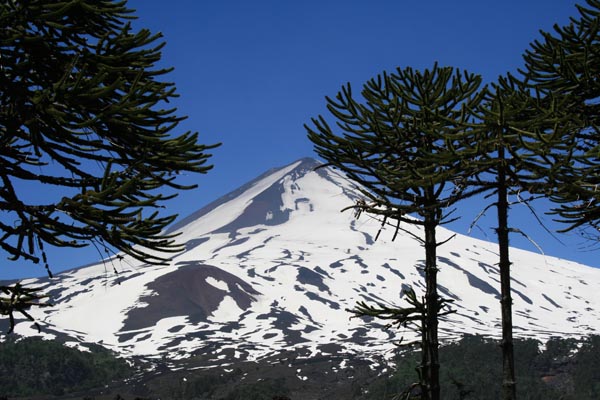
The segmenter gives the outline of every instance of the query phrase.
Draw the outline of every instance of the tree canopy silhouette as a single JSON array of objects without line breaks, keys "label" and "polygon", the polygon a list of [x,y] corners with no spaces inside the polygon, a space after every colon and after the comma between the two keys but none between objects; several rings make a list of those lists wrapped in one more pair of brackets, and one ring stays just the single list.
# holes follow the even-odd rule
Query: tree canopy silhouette
[{"label": "tree canopy silhouette", "polygon": [[[51,276],[44,246],[83,247],[92,243],[102,248],[120,252],[147,263],[164,263],[168,261],[167,253],[183,249],[164,229],[177,216],[160,213],[164,201],[173,198],[179,190],[191,189],[197,185],[183,185],[178,177],[182,172],[205,173],[210,169],[208,150],[217,146],[200,144],[197,132],[176,133],[178,125],[183,119],[168,102],[177,96],[174,84],[163,80],[170,68],[157,67],[164,44],[160,34],[153,34],[147,29],[133,30],[131,23],[134,11],[126,7],[126,1],[102,0],[29,1],[15,0],[0,4],[0,171],[0,247],[12,261],[23,260],[44,264]],[[11,316],[15,310],[25,313],[35,295],[16,286],[4,286],[0,312]],[[50,194],[59,191],[56,199]]]},{"label": "tree canopy silhouette", "polygon": [[572,148],[564,154],[564,160],[547,178],[555,189],[550,195],[556,206],[554,212],[560,221],[566,224],[564,231],[580,229],[595,240],[600,239],[600,147],[598,126],[600,118],[600,0],[587,0],[587,5],[577,5],[579,15],[571,18],[569,25],[561,26],[556,25],[553,32],[542,32],[542,39],[534,41],[524,55],[525,65],[522,71],[523,79],[530,90],[534,90],[548,98],[561,98],[561,108],[554,108],[552,102],[546,103],[553,112],[567,114],[571,117],[570,123],[575,126],[563,131],[563,143],[572,143]]},{"label": "tree canopy silhouette", "polygon": [[[366,212],[387,220],[418,225],[423,228],[423,237],[417,237],[425,249],[425,265],[417,267],[424,269],[426,288],[422,307],[413,299],[414,310],[423,309],[420,332],[423,359],[420,368],[421,386],[424,400],[440,399],[438,345],[438,317],[441,309],[447,302],[438,295],[436,249],[444,242],[436,239],[436,227],[450,220],[451,206],[460,200],[473,195],[482,189],[462,185],[460,180],[471,171],[469,160],[477,156],[478,148],[471,146],[474,132],[470,127],[473,114],[482,98],[481,77],[449,67],[440,67],[436,64],[432,69],[417,72],[411,68],[398,69],[392,74],[386,73],[368,81],[363,87],[361,100],[353,95],[349,83],[334,99],[327,98],[327,108],[336,120],[335,131],[322,116],[312,119],[314,127],[306,126],[310,140],[314,143],[316,152],[330,164],[340,169],[357,184],[365,199],[352,207],[359,213]],[[378,311],[360,303],[358,313],[375,315]],[[387,319],[391,311],[381,307],[379,316]],[[400,312],[401,324],[412,319],[404,312]]]}]

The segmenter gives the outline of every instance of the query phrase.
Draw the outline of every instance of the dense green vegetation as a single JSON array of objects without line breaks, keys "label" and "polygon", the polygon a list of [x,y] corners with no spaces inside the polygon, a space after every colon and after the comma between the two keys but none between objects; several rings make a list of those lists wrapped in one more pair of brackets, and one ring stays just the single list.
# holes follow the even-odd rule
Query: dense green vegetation
[{"label": "dense green vegetation", "polygon": [[[274,369],[272,361],[241,364],[225,375],[220,367],[141,374],[135,379],[124,380],[134,372],[123,360],[114,358],[113,354],[99,347],[92,347],[91,352],[82,352],[55,342],[36,339],[26,339],[16,343],[11,341],[0,345],[0,399],[24,396],[42,396],[37,398],[110,400],[123,399],[241,400],[293,400],[307,398],[326,398],[332,400],[357,400],[418,399],[418,386],[412,393],[413,397],[397,397],[418,380],[416,371],[421,358],[419,351],[407,351],[397,356],[393,373],[382,375],[366,366],[363,370],[358,360],[348,360],[346,369],[332,375],[331,363],[308,359],[289,368],[282,365]],[[597,400],[600,395],[600,336],[596,335],[582,340],[554,338],[543,345],[534,339],[520,339],[515,341],[515,355],[517,390],[518,398],[527,399]],[[441,397],[446,400],[497,400],[502,395],[502,382],[496,378],[502,371],[499,342],[488,338],[468,335],[457,342],[440,347],[440,360],[444,367],[440,375]],[[295,373],[299,367],[309,380],[299,380]]]},{"label": "dense green vegetation", "polygon": [[250,400],[275,399],[286,399],[285,395],[289,394],[289,389],[285,387],[285,379],[281,378],[273,380],[264,380],[251,384],[241,385],[237,387],[222,400]]},{"label": "dense green vegetation", "polygon": [[104,385],[112,381],[126,378],[133,373],[133,368],[129,366],[125,360],[116,358],[113,353],[97,345],[89,346],[90,351],[86,352],[64,346],[58,342],[42,340],[37,338],[28,338],[16,342],[12,340],[0,343],[0,396],[58,395]]},{"label": "dense green vegetation", "polygon": [[[600,398],[600,370],[596,367],[600,361],[600,336],[592,336],[579,343],[573,339],[553,339],[546,343],[545,348],[540,349],[540,342],[532,339],[515,340],[515,357],[517,392],[520,399],[537,399],[590,400]],[[444,366],[440,379],[443,399],[448,400],[476,399],[481,400],[501,398],[502,390],[501,381],[497,379],[502,369],[499,342],[484,337],[467,335],[460,341],[440,348],[440,360]],[[402,355],[397,362],[397,370],[389,379],[381,380],[370,387],[367,399],[385,399],[404,392],[415,382],[415,369],[420,358],[416,351]],[[400,397],[413,399],[417,397]]]}]

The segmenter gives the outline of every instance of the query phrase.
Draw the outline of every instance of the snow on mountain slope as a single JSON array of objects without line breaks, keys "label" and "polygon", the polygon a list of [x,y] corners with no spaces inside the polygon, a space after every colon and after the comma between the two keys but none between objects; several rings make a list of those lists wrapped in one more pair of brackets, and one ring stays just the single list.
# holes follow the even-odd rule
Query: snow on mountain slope
[{"label": "snow on mountain slope", "polygon": [[[32,312],[42,326],[44,335],[71,341],[100,343],[123,354],[150,357],[185,358],[194,352],[210,354],[214,362],[225,364],[236,358],[254,359],[295,348],[314,355],[338,351],[362,354],[381,354],[393,347],[391,338],[415,338],[412,331],[385,331],[380,323],[352,319],[346,310],[359,301],[402,304],[402,293],[409,285],[422,292],[424,286],[422,272],[418,267],[424,264],[423,248],[410,235],[401,233],[392,243],[392,230],[385,231],[374,241],[381,224],[365,215],[356,221],[351,212],[339,212],[360,198],[352,183],[331,168],[314,169],[320,162],[310,159],[302,159],[283,168],[272,170],[186,218],[172,228],[186,245],[186,251],[176,256],[170,266],[149,266],[127,260],[107,262],[62,273],[55,279],[30,280],[25,283],[45,286],[55,306]],[[553,336],[581,336],[600,331],[600,270],[559,259],[514,249],[511,253],[515,335],[544,339]],[[456,312],[440,323],[440,338],[453,339],[466,332],[496,336],[500,334],[499,280],[496,245],[458,234],[448,243],[438,249],[440,294],[453,299]],[[29,321],[19,321],[15,329],[18,334],[31,335],[36,333]],[[454,233],[439,228],[440,241]],[[404,226],[419,236],[418,227]]]}]

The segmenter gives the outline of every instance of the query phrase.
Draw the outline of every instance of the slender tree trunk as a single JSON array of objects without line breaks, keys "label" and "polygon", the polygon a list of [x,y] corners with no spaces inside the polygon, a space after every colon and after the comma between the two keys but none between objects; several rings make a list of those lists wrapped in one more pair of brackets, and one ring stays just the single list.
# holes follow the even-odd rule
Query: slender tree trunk
[{"label": "slender tree trunk", "polygon": [[514,362],[514,355],[512,331],[513,326],[512,321],[512,298],[511,293],[509,247],[508,209],[506,173],[504,146],[498,149],[499,164],[497,180],[498,197],[497,208],[498,225],[497,232],[499,247],[499,263],[501,286],[502,344],[501,342],[503,361],[503,381],[502,383],[504,400],[516,400],[516,388]]},{"label": "slender tree trunk", "polygon": [[439,372],[440,366],[438,352],[438,304],[436,252],[437,248],[436,233],[437,219],[435,215],[435,211],[428,211],[424,219],[425,239],[425,250],[426,254],[425,267],[426,293],[425,297],[426,305],[425,328],[424,326],[426,348],[423,349],[427,358],[425,381],[426,385],[426,395],[423,399],[430,400],[440,400],[440,394]]},{"label": "slender tree trunk", "polygon": [[419,367],[419,382],[421,389],[421,400],[430,400],[429,393],[427,389],[428,385],[428,371],[429,350],[429,346],[427,342],[426,326],[427,326],[426,320],[426,316],[424,313],[421,317],[421,363]]}]

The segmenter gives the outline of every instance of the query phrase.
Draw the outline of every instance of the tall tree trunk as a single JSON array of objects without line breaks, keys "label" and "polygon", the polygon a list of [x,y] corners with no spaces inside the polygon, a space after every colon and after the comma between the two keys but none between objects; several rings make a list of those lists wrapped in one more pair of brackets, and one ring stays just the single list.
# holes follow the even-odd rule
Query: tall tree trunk
[{"label": "tall tree trunk", "polygon": [[425,377],[426,389],[426,400],[440,400],[440,394],[439,372],[440,366],[438,352],[438,315],[439,309],[437,286],[437,268],[436,255],[437,245],[436,236],[437,218],[434,211],[427,211],[424,219],[425,239],[425,247],[426,257],[425,262],[426,298],[426,317],[424,330],[425,334],[425,347],[423,350],[426,355],[427,364],[425,369],[426,373]]},{"label": "tall tree trunk", "polygon": [[418,368],[419,378],[419,382],[421,389],[421,400],[430,400],[428,389],[428,380],[429,372],[428,374],[429,356],[429,346],[427,342],[426,326],[427,326],[426,320],[426,316],[424,313],[421,317],[421,362]]},{"label": "tall tree trunk", "polygon": [[497,205],[497,209],[498,225],[497,232],[499,247],[499,263],[501,286],[502,344],[501,342],[503,364],[503,380],[502,384],[504,400],[516,400],[516,390],[512,328],[512,298],[511,293],[509,247],[508,208],[505,156],[505,150],[502,144],[498,151],[499,165],[497,179],[498,198]]}]

